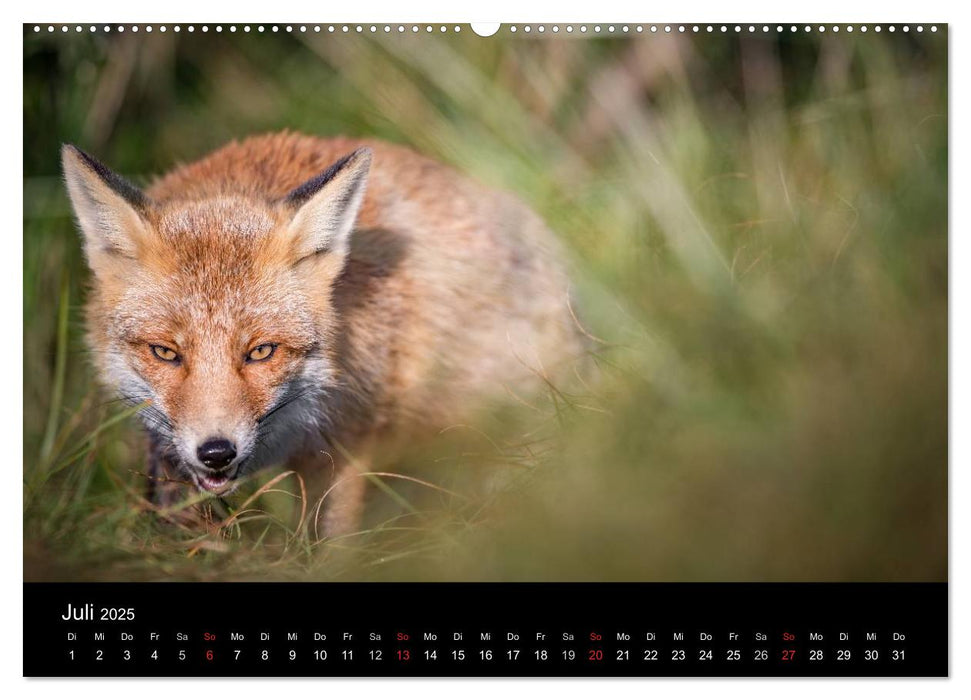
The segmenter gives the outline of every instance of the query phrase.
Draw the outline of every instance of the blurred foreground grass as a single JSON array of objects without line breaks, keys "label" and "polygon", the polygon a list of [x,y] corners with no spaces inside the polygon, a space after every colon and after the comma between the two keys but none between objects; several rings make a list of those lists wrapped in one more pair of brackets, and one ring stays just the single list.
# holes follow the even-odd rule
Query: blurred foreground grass
[{"label": "blurred foreground grass", "polygon": [[[646,36],[613,39],[476,37],[466,28],[457,36],[169,34],[25,35],[24,152],[24,558],[29,579],[862,580],[945,580],[947,569],[947,35],[801,35],[765,38]],[[495,412],[476,426],[457,427],[406,459],[399,476],[375,477],[365,533],[323,543],[291,518],[298,483],[272,470],[259,475],[222,515],[230,520],[218,533],[200,534],[159,526],[142,504],[142,445],[135,421],[97,389],[84,352],[81,310],[87,276],[58,171],[58,144],[73,141],[139,181],[201,155],[229,139],[283,127],[310,133],[372,136],[410,145],[495,186],[515,191],[541,213],[571,250],[581,318],[597,342],[598,379],[579,393]]]}]

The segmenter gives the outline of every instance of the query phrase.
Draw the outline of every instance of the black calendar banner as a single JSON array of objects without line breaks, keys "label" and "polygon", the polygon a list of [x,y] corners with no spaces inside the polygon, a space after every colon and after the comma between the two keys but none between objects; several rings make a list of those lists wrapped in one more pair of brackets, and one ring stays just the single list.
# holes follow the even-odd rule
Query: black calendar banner
[{"label": "black calendar banner", "polygon": [[242,583],[40,584],[25,584],[25,676],[425,676],[944,676],[948,675],[947,584],[872,584],[460,583]]}]

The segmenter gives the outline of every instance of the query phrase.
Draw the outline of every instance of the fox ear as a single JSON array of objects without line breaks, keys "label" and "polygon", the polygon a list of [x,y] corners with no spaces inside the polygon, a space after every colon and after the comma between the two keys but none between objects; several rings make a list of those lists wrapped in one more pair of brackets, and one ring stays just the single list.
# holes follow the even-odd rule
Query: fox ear
[{"label": "fox ear", "polygon": [[66,144],[62,148],[62,165],[69,195],[84,239],[86,254],[90,265],[95,272],[111,258],[119,256],[133,259],[137,256],[139,240],[147,234],[147,224],[141,215],[148,203],[148,199],[137,187],[73,145]]},{"label": "fox ear", "polygon": [[311,256],[323,253],[331,253],[343,258],[349,249],[349,240],[363,199],[372,156],[371,149],[363,147],[337,161],[325,171],[292,191],[285,199],[285,203],[296,211],[288,228],[294,244],[295,257],[299,261]]}]

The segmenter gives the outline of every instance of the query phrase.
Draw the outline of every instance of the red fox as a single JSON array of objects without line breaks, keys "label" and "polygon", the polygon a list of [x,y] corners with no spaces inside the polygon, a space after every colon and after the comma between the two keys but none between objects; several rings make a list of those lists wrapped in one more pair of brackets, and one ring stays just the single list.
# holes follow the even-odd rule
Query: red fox
[{"label": "red fox", "polygon": [[320,518],[325,534],[352,531],[361,517],[367,459],[381,441],[410,440],[454,423],[508,386],[518,390],[571,363],[582,351],[581,335],[569,301],[569,284],[558,243],[539,217],[511,195],[484,188],[441,164],[405,148],[376,141],[310,137],[284,131],[231,143],[162,177],[143,191],[73,145],[62,147],[63,170],[93,279],[86,307],[87,337],[102,382],[124,400],[141,407],[139,415],[150,437],[148,481],[181,480],[213,494],[231,493],[240,477],[270,465],[287,464],[326,491]]}]

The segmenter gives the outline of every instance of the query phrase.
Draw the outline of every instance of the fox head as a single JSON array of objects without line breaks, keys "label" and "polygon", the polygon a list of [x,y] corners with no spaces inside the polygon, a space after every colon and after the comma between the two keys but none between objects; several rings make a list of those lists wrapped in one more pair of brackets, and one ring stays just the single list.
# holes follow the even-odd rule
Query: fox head
[{"label": "fox head", "polygon": [[63,171],[94,281],[87,308],[89,341],[101,379],[123,399],[139,407],[142,420],[178,467],[201,489],[221,494],[234,489],[236,477],[282,458],[304,437],[295,427],[326,429],[318,404],[335,374],[333,351],[335,324],[331,289],[344,267],[350,238],[363,197],[371,159],[370,149],[360,148],[279,200],[234,195],[154,201],[136,187],[73,145],[62,148]]}]

